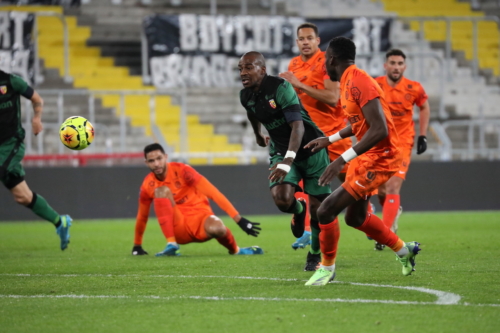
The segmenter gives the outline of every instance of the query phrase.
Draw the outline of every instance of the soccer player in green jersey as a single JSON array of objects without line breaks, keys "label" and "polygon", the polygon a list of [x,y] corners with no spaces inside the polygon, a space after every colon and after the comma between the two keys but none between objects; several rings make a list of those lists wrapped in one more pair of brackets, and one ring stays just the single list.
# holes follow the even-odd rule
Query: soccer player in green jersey
[{"label": "soccer player in green jersey", "polygon": [[10,190],[16,202],[27,207],[39,216],[55,225],[56,231],[60,238],[61,251],[67,248],[69,241],[69,229],[72,219],[67,215],[59,215],[47,202],[42,196],[31,191],[24,178],[25,172],[21,164],[25,151],[24,139],[26,135],[21,123],[21,105],[20,96],[30,99],[33,105],[34,115],[32,122],[32,128],[33,134],[38,135],[43,129],[41,118],[43,107],[43,101],[39,94],[21,78],[15,75],[0,71],[0,179],[6,188]]},{"label": "soccer player in green jersey", "polygon": [[[244,88],[240,93],[240,100],[247,113],[248,118],[253,128],[257,144],[262,147],[270,146],[270,188],[272,196],[276,205],[282,212],[294,214],[291,224],[292,232],[296,238],[301,237],[304,232],[304,223],[306,211],[306,204],[304,200],[298,200],[293,196],[297,190],[301,190],[298,184],[300,180],[304,181],[304,192],[309,195],[309,207],[312,218],[316,219],[317,210],[321,203],[331,192],[329,185],[323,186],[318,185],[319,178],[329,164],[328,152],[324,149],[313,152],[309,149],[302,148],[312,139],[324,136],[320,129],[316,126],[301,103],[292,85],[287,81],[279,77],[268,75],[266,71],[265,59],[261,53],[255,52],[248,52],[241,57],[238,65],[241,81]],[[311,247],[319,248],[319,232],[312,234]],[[310,270],[315,270],[321,259],[317,258],[315,263],[306,262],[306,267],[314,267]],[[261,124],[265,127],[270,137],[264,136],[261,132]]]}]

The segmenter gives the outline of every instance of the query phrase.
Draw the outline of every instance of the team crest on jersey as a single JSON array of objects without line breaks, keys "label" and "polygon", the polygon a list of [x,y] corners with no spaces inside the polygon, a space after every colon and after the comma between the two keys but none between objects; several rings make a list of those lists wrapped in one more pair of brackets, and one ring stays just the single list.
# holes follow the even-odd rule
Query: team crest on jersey
[{"label": "team crest on jersey", "polygon": [[269,100],[269,102],[270,106],[274,109],[276,109],[277,106],[274,100],[275,99],[273,99]]},{"label": "team crest on jersey", "polygon": [[6,94],[7,92],[7,86],[0,86],[0,93],[2,94]]},{"label": "team crest on jersey", "polygon": [[412,100],[411,99],[411,94],[405,94],[405,99],[408,101]]}]

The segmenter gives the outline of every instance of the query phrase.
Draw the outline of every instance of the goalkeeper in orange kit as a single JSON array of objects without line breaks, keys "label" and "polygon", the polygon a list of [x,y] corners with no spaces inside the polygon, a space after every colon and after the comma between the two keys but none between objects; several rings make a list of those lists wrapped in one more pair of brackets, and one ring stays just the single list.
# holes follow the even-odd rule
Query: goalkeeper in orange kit
[{"label": "goalkeeper in orange kit", "polygon": [[154,143],[145,147],[144,152],[146,164],[151,171],[145,178],[140,189],[139,206],[136,222],[133,255],[144,255],[148,254],[142,247],[142,239],[147,224],[151,203],[154,203],[154,210],[163,233],[168,242],[164,250],[156,254],[156,256],[180,256],[180,244],[186,244],[196,242],[204,242],[214,238],[222,245],[227,248],[230,254],[246,255],[263,254],[263,250],[257,246],[242,248],[238,247],[230,229],[225,226],[220,218],[214,215],[208,199],[212,200],[234,220],[243,231],[250,235],[257,237],[260,232],[260,223],[252,222],[242,217],[225,196],[203,176],[186,164],[173,162],[167,162],[167,155],[161,145]]}]

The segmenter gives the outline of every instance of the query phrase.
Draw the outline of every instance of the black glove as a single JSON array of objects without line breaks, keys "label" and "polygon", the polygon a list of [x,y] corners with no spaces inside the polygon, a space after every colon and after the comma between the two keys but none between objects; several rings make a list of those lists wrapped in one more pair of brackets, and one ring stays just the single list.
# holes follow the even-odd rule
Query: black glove
[{"label": "black glove", "polygon": [[421,154],[425,152],[427,148],[427,141],[426,136],[421,135],[418,137],[417,146],[417,154]]},{"label": "black glove", "polygon": [[143,249],[141,245],[137,246],[134,246],[132,251],[132,255],[146,255],[149,253],[147,252]]},{"label": "black glove", "polygon": [[251,236],[257,237],[260,232],[261,228],[257,226],[261,224],[257,222],[252,222],[243,217],[241,217],[240,221],[237,223],[239,227],[249,235],[253,235]]}]

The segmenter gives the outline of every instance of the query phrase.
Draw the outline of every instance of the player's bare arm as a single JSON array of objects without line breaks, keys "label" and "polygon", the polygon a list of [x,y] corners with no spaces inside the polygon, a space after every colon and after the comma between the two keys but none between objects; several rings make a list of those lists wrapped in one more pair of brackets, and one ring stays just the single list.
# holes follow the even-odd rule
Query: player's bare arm
[{"label": "player's bare arm", "polygon": [[236,222],[241,229],[249,235],[257,237],[261,230],[260,226],[259,228],[260,223],[256,222],[252,222],[245,218],[241,216],[225,195],[218,190],[209,180],[202,176],[195,186],[198,192],[204,195],[208,198],[214,202]]},{"label": "player's bare arm", "polygon": [[417,141],[417,154],[421,154],[425,152],[427,148],[427,140],[426,138],[428,126],[430,118],[430,108],[429,103],[427,100],[421,107],[420,105],[419,122],[419,132],[420,134]]},{"label": "player's bare arm", "polygon": [[[289,124],[292,129],[289,142],[288,151],[295,152],[299,150],[302,139],[305,131],[304,126],[302,121],[294,121]],[[279,168],[278,164],[283,164],[291,166],[294,160],[294,157],[288,157],[284,156],[286,157],[281,162],[271,167],[272,172],[269,177],[270,180],[274,182],[282,182],[288,173],[289,172]]]},{"label": "player's bare arm", "polygon": [[347,153],[355,154],[354,157],[363,154],[374,146],[388,135],[388,130],[386,121],[382,106],[380,103],[379,98],[375,98],[362,107],[362,112],[369,126],[369,128],[363,137],[359,142],[329,165],[325,170],[317,183],[321,186],[326,186],[338,175],[347,162],[344,156]]},{"label": "player's bare arm", "polygon": [[34,135],[38,135],[43,129],[43,124],[42,126],[41,118],[43,110],[43,100],[39,94],[38,94],[35,90],[31,99],[32,104],[34,112],[34,115],[32,121],[32,125],[33,133]]},{"label": "player's bare arm", "polygon": [[261,124],[254,116],[249,113],[247,113],[248,118],[253,129],[256,138],[256,142],[259,146],[264,147],[265,147],[269,144],[269,140],[270,140],[269,136],[263,135],[261,132]]},{"label": "player's bare arm", "polygon": [[346,127],[340,131],[328,137],[321,137],[311,141],[303,147],[306,149],[312,149],[312,152],[315,152],[327,147],[328,146],[333,143],[340,140],[353,136],[354,134],[352,130],[351,125]]},{"label": "player's bare arm", "polygon": [[[336,106],[338,102],[339,98],[340,90],[340,86],[339,82],[335,82],[328,79],[324,81],[325,89],[317,89],[313,87],[307,85],[302,82],[291,72],[283,72],[278,75],[283,78],[289,82],[294,88],[299,89],[303,91],[308,95],[317,100],[331,106]],[[325,113],[330,111],[326,110]]]}]

